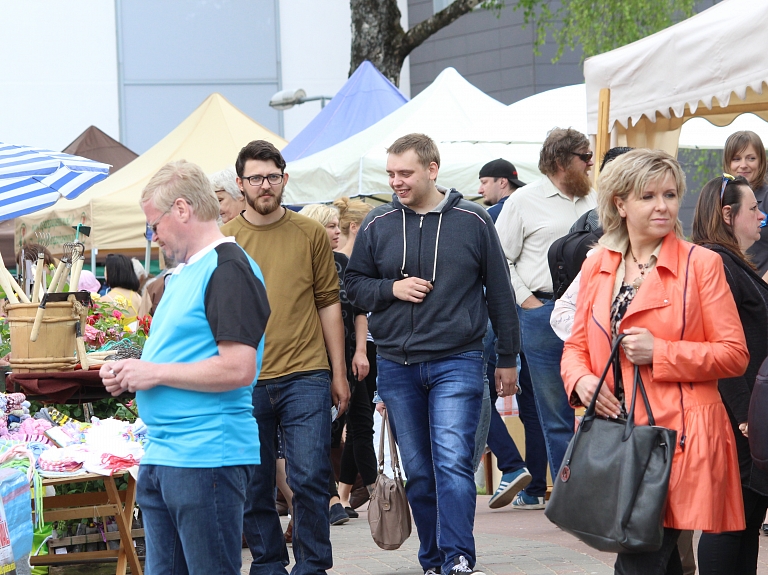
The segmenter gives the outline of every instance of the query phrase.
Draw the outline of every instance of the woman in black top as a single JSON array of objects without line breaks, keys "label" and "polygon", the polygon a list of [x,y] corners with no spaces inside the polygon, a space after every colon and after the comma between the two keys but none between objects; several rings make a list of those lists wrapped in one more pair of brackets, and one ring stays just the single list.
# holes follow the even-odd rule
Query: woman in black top
[{"label": "woman in black top", "polygon": [[746,252],[759,238],[765,214],[760,211],[754,192],[745,178],[724,175],[709,182],[704,186],[697,203],[693,226],[693,241],[718,253],[723,260],[727,279],[735,300],[746,338],[750,359],[746,373],[741,377],[719,380],[719,389],[730,418],[737,445],[747,528],[743,532],[703,533],[698,548],[700,574],[756,574],[759,546],[759,530],[768,509],[768,474],[754,467],[749,448],[747,422],[751,392],[760,366],[768,354],[768,284],[763,280]]}]

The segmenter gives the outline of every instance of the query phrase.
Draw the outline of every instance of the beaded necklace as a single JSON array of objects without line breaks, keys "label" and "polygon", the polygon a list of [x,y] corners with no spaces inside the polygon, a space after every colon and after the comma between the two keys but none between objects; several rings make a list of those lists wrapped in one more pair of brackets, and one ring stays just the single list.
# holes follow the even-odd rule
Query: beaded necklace
[{"label": "beaded necklace", "polygon": [[630,254],[634,262],[638,267],[640,274],[633,282],[633,286],[637,291],[642,284],[645,278],[645,272],[649,269],[651,265],[650,261],[644,264],[640,264],[630,249]]}]

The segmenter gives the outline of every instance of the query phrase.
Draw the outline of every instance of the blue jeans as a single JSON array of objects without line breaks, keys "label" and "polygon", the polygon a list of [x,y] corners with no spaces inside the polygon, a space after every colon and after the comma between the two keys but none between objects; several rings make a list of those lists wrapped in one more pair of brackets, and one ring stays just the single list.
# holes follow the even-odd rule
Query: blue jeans
[{"label": "blue jeans", "polygon": [[489,447],[497,459],[497,465],[502,474],[511,473],[527,466],[532,478],[531,482],[524,491],[529,495],[537,497],[544,497],[547,487],[547,453],[543,434],[539,420],[527,363],[523,356],[518,356],[518,385],[521,391],[517,396],[519,416],[525,430],[525,438],[526,456],[524,461],[504,422],[495,407],[497,395],[493,377],[496,365],[495,343],[497,339],[489,322],[484,352],[489,358],[487,372],[491,404],[490,424],[487,441]]},{"label": "blue jeans", "polygon": [[150,575],[204,575],[213,573],[239,575],[241,567],[241,524],[246,497],[247,486],[255,471],[256,465],[233,466],[217,468],[182,468],[141,464],[137,484],[137,501],[142,511],[146,536],[146,553],[145,574]]},{"label": "blue jeans", "polygon": [[487,441],[489,433],[489,429],[491,421],[491,414],[493,407],[491,400],[490,391],[487,384],[484,388],[479,421],[476,432],[472,462],[472,468],[474,472],[477,472]]},{"label": "blue jeans", "polygon": [[574,433],[575,418],[573,409],[568,402],[560,372],[560,365],[563,348],[563,343],[552,330],[549,321],[554,305],[553,300],[542,300],[543,306],[532,309],[517,308],[520,321],[522,348],[528,367],[536,405],[545,441],[551,473],[554,477],[558,472],[568,444]]},{"label": "blue jeans", "polygon": [[397,429],[397,438],[407,479],[406,491],[420,540],[419,561],[424,570],[441,566],[445,574],[454,566],[454,558],[463,555],[472,566],[476,558],[473,531],[476,500],[476,490],[471,464],[484,387],[482,351],[471,351],[432,361],[404,366],[378,356],[378,390]]},{"label": "blue jeans", "polygon": [[275,504],[275,469],[277,424],[282,426],[288,483],[293,492],[293,552],[296,563],[292,571],[293,575],[323,574],[332,567],[332,552],[330,540],[329,506],[330,450],[331,417],[330,376],[326,373],[315,373],[311,375],[299,374],[289,380],[255,387],[253,395],[254,415],[258,423],[261,448],[261,461],[248,488],[248,499],[243,520],[243,530],[253,558],[250,575],[284,575],[289,561],[288,554]]}]

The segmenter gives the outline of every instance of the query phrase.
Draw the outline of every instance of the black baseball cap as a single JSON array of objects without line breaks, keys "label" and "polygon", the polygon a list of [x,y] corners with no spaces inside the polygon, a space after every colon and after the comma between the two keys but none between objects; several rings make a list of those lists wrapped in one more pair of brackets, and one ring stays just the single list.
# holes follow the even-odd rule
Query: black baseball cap
[{"label": "black baseball cap", "polygon": [[505,159],[500,158],[489,162],[482,167],[479,174],[479,178],[488,177],[498,178],[501,177],[508,179],[510,183],[518,187],[522,187],[527,185],[518,179],[518,173],[514,165]]}]

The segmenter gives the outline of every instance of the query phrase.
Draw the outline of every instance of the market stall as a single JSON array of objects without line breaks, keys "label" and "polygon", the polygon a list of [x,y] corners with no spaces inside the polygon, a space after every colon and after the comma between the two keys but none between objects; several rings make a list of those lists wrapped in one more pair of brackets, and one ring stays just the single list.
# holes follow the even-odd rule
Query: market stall
[{"label": "market stall", "polygon": [[219,94],[214,93],[180,124],[150,149],[102,182],[94,186],[75,201],[66,203],[61,202],[47,209],[16,219],[15,245],[34,237],[35,232],[39,230],[50,234],[49,250],[56,255],[63,253],[63,244],[75,236],[71,226],[79,223],[91,227],[91,235],[85,240],[86,258],[90,258],[92,246],[102,251],[111,250],[123,252],[133,250],[143,255],[147,241],[145,237],[146,221],[139,203],[141,192],[152,176],[166,163],[181,159],[196,163],[209,174],[233,165],[242,146],[253,139],[266,139],[282,149],[287,142],[248,117]]},{"label": "market stall", "polygon": [[[286,171],[291,175],[285,191],[285,202],[295,204],[328,202],[342,196],[377,196],[389,202],[392,192],[388,185],[386,171],[386,150],[398,137],[414,132],[427,134],[437,143],[441,157],[438,184],[454,187],[467,196],[477,195],[479,169],[491,159],[502,157],[514,163],[523,181],[530,181],[541,176],[537,168],[540,144],[514,143],[515,133],[504,133],[502,139],[498,137],[497,125],[507,107],[469,83],[454,68],[445,68],[434,82],[411,100],[366,129],[329,148],[288,164]],[[517,159],[535,157],[534,161]]]},{"label": "market stall", "polygon": [[588,131],[595,139],[597,158],[612,146],[648,147],[664,149],[672,155],[676,154],[682,124],[692,118],[701,117],[718,126],[728,125],[741,113],[751,112],[768,121],[768,92],[764,89],[768,76],[768,37],[765,33],[768,22],[768,4],[742,0],[725,0],[694,16],[657,33],[607,53],[586,59],[584,69],[587,91]]}]

